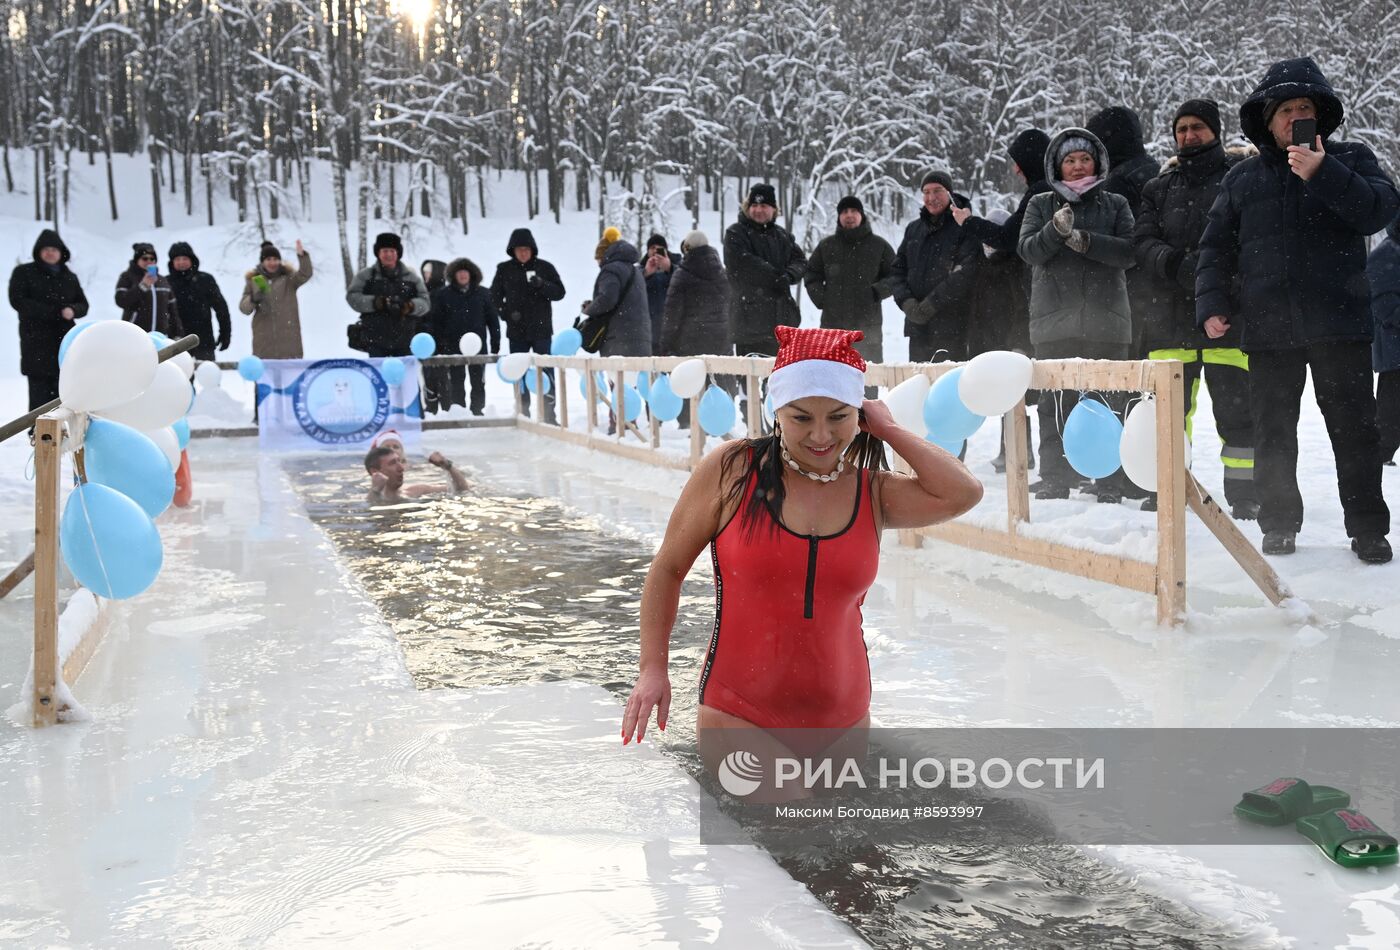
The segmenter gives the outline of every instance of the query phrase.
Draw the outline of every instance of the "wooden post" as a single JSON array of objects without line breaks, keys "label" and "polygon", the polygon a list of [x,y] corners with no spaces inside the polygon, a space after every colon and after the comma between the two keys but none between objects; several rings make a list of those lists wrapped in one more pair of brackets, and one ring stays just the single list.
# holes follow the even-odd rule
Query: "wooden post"
[{"label": "wooden post", "polygon": [[559,426],[566,430],[569,426],[568,400],[565,370],[562,366],[555,369],[555,393],[558,413],[557,417]]},{"label": "wooden post", "polygon": [[1281,580],[1268,562],[1243,533],[1233,519],[1226,513],[1191,473],[1186,472],[1187,503],[1275,607],[1284,600],[1293,596],[1291,589]]},{"label": "wooden post", "polygon": [[543,369],[537,365],[531,367],[529,372],[533,373],[536,381],[535,394],[535,418],[541,421],[545,419],[544,409],[545,395],[544,397]]},{"label": "wooden post", "polygon": [[1019,524],[1030,522],[1030,503],[1028,485],[1028,459],[1026,453],[1028,426],[1026,407],[1023,399],[1009,412],[1005,435],[1005,468],[1008,514],[1008,532],[1016,534]]},{"label": "wooden post", "polygon": [[586,405],[586,414],[585,433],[591,436],[596,423],[596,406],[599,395],[597,389],[596,376],[591,364],[591,360],[586,360],[584,371],[586,375],[585,385],[586,393],[585,401]]},{"label": "wooden post", "polygon": [[1156,437],[1158,457],[1158,497],[1157,618],[1160,625],[1175,625],[1183,621],[1186,603],[1185,464],[1183,364],[1175,359],[1155,362],[1152,367],[1153,388],[1156,398]]},{"label": "wooden post", "polygon": [[748,438],[755,439],[762,435],[762,414],[761,401],[762,391],[759,377],[751,371],[747,378],[747,391],[746,410],[747,432]]},{"label": "wooden post", "polygon": [[37,420],[35,427],[35,558],[33,719],[34,727],[56,724],[58,712],[57,682],[59,666],[57,651],[58,618],[59,614],[57,580],[59,549],[59,487],[63,422],[52,416],[44,416]]},{"label": "wooden post", "polygon": [[625,379],[623,370],[617,370],[613,388],[612,409],[616,439],[619,443],[624,440],[628,426],[624,416],[625,404],[624,395]]},{"label": "wooden post", "polygon": [[690,467],[692,472],[704,454],[705,434],[699,423],[699,397],[691,397],[689,401],[690,407],[690,429],[691,433],[690,454]]}]

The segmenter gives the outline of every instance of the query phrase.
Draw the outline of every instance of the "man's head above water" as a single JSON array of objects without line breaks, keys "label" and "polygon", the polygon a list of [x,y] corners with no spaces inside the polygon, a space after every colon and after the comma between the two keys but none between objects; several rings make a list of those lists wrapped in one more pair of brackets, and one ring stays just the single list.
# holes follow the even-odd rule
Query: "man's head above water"
[{"label": "man's head above water", "polygon": [[404,478],[404,463],[402,458],[394,448],[386,444],[371,448],[365,458],[365,468],[370,475],[380,474],[385,478],[387,489],[396,490],[403,485]]}]

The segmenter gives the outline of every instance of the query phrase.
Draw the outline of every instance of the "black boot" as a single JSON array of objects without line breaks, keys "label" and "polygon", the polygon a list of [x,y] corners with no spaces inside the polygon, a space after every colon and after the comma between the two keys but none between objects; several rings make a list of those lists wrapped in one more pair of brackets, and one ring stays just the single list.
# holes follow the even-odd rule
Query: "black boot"
[{"label": "black boot", "polygon": [[1296,536],[1294,532],[1282,531],[1273,531],[1264,533],[1262,548],[1263,554],[1276,555],[1287,555],[1295,553],[1296,547]]},{"label": "black boot", "polygon": [[1392,558],[1392,548],[1384,535],[1364,535],[1351,539],[1351,547],[1358,559],[1365,563],[1372,564],[1384,564],[1390,562]]}]

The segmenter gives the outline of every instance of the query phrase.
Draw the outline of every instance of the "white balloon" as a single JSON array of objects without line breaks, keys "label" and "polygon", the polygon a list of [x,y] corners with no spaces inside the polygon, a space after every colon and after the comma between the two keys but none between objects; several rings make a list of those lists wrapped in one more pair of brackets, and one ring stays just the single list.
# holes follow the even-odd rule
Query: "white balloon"
[{"label": "white balloon", "polygon": [[674,369],[670,376],[670,386],[674,394],[686,399],[697,396],[704,388],[707,375],[705,362],[701,359],[691,359],[683,362]]},{"label": "white balloon", "polygon": [[500,359],[500,375],[509,382],[516,382],[523,378],[531,364],[531,354],[527,352],[510,353]]},{"label": "white balloon", "polygon": [[468,356],[480,354],[482,352],[484,344],[481,336],[474,332],[468,332],[462,336],[459,345],[462,354]]},{"label": "white balloon", "polygon": [[157,353],[146,333],[132,323],[119,320],[106,320],[93,325],[74,340],[66,355],[60,372],[59,393],[65,407],[77,411],[92,412],[132,401],[150,386],[157,369]]},{"label": "white balloon", "polygon": [[917,434],[925,434],[927,429],[924,419],[924,405],[931,387],[929,378],[921,373],[908,379],[891,389],[882,400],[890,410],[895,422],[906,429]]},{"label": "white balloon", "polygon": [[144,431],[145,435],[155,442],[170,462],[172,469],[178,469],[180,462],[181,452],[177,435],[171,427],[165,427],[159,429]]},{"label": "white balloon", "polygon": [[220,388],[222,372],[214,361],[201,361],[194,371],[194,378],[202,390]]},{"label": "white balloon", "polygon": [[192,378],[195,368],[195,361],[192,355],[187,351],[175,356],[166,361],[178,365],[185,374],[186,379]]},{"label": "white balloon", "polygon": [[958,383],[959,396],[965,406],[974,413],[985,416],[998,416],[1010,411],[1024,396],[1031,382],[1032,362],[1028,356],[1010,351],[990,351],[974,357],[963,370]]},{"label": "white balloon", "polygon": [[170,426],[186,414],[191,402],[191,386],[182,369],[171,360],[159,365],[147,389],[131,401],[99,411],[99,415],[144,431],[150,431]]},{"label": "white balloon", "polygon": [[[1124,472],[1134,484],[1145,490],[1158,491],[1158,467],[1156,403],[1150,396],[1136,404],[1130,411],[1124,423],[1120,444],[1120,456]],[[1176,430],[1182,441],[1186,464],[1189,470],[1191,460],[1189,449],[1185,444],[1185,427]]]}]

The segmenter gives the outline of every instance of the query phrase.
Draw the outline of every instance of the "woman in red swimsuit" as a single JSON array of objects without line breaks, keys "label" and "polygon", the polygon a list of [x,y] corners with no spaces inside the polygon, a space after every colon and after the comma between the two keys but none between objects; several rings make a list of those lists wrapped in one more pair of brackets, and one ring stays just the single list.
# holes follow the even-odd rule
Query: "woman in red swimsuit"
[{"label": "woman in red swimsuit", "polygon": [[[896,424],[884,403],[864,399],[864,361],[850,344],[864,339],[860,331],[778,327],[780,349],[769,383],[776,419],[772,436],[730,442],[702,458],[681,494],[647,578],[642,599],[640,674],[625,708],[622,742],[642,739],[654,710],[659,728],[665,729],[671,697],[667,655],[682,582],[704,547],[711,546],[716,588],[716,618],[700,684],[697,733],[703,755],[713,729],[863,728],[869,721],[870,679],[862,628],[861,606],[878,568],[880,530],[924,526],[957,517],[980,501],[983,486],[953,455]],[[912,467],[914,475],[896,474],[885,469],[884,442]]]}]

